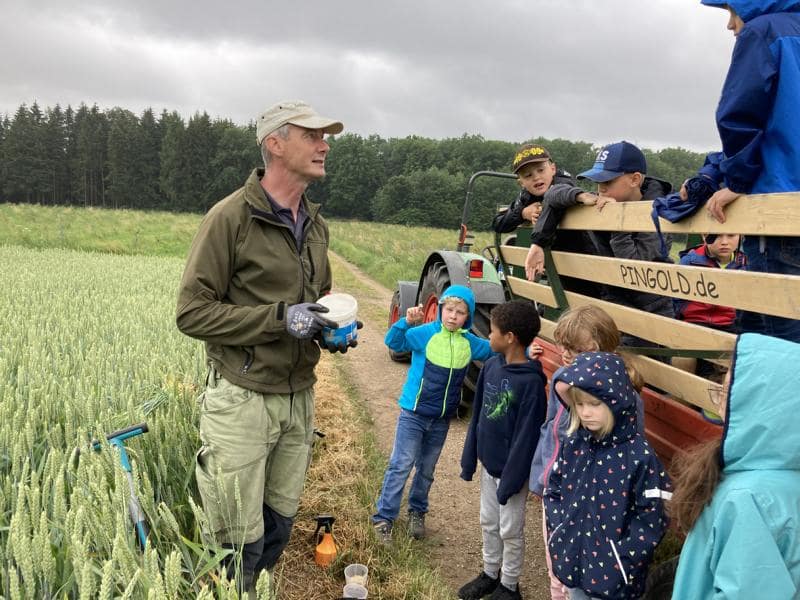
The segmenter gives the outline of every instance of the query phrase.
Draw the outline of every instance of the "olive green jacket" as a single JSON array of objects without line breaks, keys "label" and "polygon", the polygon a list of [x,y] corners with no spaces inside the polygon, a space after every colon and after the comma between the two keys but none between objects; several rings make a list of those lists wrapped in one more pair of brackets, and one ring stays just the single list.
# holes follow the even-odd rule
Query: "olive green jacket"
[{"label": "olive green jacket", "polygon": [[286,393],[306,389],[315,383],[314,369],[320,357],[319,347],[314,340],[299,340],[286,333],[285,322],[287,305],[315,301],[331,289],[331,273],[327,254],[329,235],[327,225],[319,213],[320,206],[310,203],[304,195],[302,200],[308,214],[300,253],[291,230],[275,214],[260,184],[264,169],[255,169],[244,186],[212,207],[202,221],[191,247],[178,293],[176,323],[181,332],[205,342],[208,361],[228,380],[245,388],[264,393]]}]

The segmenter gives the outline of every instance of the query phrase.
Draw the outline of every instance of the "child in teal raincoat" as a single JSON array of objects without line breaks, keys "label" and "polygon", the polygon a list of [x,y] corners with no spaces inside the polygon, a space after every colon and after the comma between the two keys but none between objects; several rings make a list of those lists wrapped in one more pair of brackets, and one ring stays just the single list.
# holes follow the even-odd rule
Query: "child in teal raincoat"
[{"label": "child in teal raincoat", "polygon": [[692,600],[704,598],[749,599],[790,599],[800,597],[800,434],[800,413],[798,403],[800,344],[757,334],[743,334],[737,341],[732,367],[721,396],[710,390],[713,402],[718,399],[725,421],[722,439],[705,444],[675,463],[675,492],[668,510],[680,530],[690,530],[681,553],[673,593],[673,600]]}]

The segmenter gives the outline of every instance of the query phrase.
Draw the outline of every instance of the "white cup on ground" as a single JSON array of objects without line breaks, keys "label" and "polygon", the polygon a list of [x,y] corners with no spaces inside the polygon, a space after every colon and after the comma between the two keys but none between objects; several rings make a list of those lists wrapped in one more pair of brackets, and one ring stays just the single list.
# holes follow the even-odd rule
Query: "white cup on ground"
[{"label": "white cup on ground", "polygon": [[343,597],[346,598],[359,599],[359,600],[367,598],[367,588],[362,585],[351,583],[349,583],[344,586],[343,591]]},{"label": "white cup on ground", "polygon": [[365,587],[367,586],[368,572],[368,567],[362,564],[354,563],[353,564],[347,565],[344,570],[345,579],[347,584],[357,584]]}]

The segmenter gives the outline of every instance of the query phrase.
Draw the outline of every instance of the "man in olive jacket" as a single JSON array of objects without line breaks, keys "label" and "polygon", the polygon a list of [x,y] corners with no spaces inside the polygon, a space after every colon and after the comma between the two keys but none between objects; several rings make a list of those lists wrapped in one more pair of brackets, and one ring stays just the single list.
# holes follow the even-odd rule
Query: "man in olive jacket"
[{"label": "man in olive jacket", "polygon": [[328,310],[315,301],[331,289],[331,275],[327,252],[330,233],[317,205],[309,202],[304,193],[309,183],[325,176],[325,160],[329,147],[323,135],[343,131],[341,122],[319,116],[309,105],[298,100],[274,104],[257,119],[257,138],[264,160],[264,168],[254,170],[242,187],[212,207],[203,220],[191,246],[180,287],[177,308],[177,327],[184,333],[205,342],[209,370],[205,390],[200,399],[200,436],[202,443],[196,457],[195,472],[209,526],[219,541],[241,552],[241,560],[229,561],[230,576],[238,573],[241,589],[250,589],[262,569],[272,570],[288,540],[311,455],[313,432],[315,367],[320,358],[321,328],[337,325],[320,315]]}]

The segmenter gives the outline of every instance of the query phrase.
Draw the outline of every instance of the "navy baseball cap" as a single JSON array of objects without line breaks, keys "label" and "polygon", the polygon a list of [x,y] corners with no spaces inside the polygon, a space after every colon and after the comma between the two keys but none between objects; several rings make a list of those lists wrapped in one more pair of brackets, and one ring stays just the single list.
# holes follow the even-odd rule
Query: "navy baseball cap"
[{"label": "navy baseball cap", "polygon": [[646,175],[647,168],[645,156],[637,146],[626,141],[622,141],[604,146],[597,155],[595,162],[592,168],[577,175],[577,177],[583,179],[589,179],[595,182],[601,183],[609,181],[624,174],[638,172]]}]

